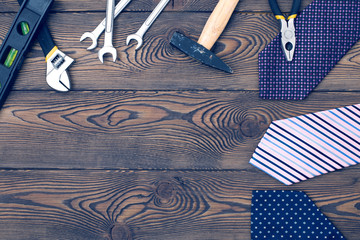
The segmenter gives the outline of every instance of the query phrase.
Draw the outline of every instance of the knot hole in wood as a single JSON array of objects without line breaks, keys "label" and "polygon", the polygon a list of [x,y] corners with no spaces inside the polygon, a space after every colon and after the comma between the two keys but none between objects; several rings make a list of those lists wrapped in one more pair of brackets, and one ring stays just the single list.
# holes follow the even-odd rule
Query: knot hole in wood
[{"label": "knot hole in wood", "polygon": [[110,239],[113,240],[133,240],[131,232],[127,225],[123,223],[116,223],[110,230]]},{"label": "knot hole in wood", "polygon": [[252,115],[243,120],[240,125],[240,129],[242,134],[247,137],[252,137],[252,138],[260,136],[262,133],[268,126],[266,118],[264,116],[260,116]]},{"label": "knot hole in wood", "polygon": [[176,188],[174,184],[170,182],[159,182],[157,185],[155,192],[155,205],[161,207],[170,207],[172,204],[176,194]]}]

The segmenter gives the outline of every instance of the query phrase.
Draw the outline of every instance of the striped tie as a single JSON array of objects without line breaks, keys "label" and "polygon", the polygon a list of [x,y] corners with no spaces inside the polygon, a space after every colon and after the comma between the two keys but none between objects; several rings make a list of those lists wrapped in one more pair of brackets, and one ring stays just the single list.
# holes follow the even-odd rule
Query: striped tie
[{"label": "striped tie", "polygon": [[250,161],[251,164],[287,185],[290,185],[323,174],[356,164],[360,162],[360,104],[309,114],[282,120],[274,121],[270,126],[258,146]]}]

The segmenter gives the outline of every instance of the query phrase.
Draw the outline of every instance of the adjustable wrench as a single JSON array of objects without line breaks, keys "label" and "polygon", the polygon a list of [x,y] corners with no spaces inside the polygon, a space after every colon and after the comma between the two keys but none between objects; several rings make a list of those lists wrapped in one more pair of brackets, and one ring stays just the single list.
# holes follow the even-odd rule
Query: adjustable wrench
[{"label": "adjustable wrench", "polygon": [[126,45],[129,45],[130,41],[133,39],[137,41],[137,46],[135,50],[139,49],[142,46],[143,42],[143,37],[146,32],[151,26],[152,24],[156,19],[162,11],[166,6],[170,0],[161,0],[159,3],[137,32],[134,34],[129,35],[126,40]]},{"label": "adjustable wrench", "polygon": [[[96,48],[97,46],[97,42],[99,37],[105,29],[106,22],[106,18],[104,18],[102,22],[91,32],[86,32],[81,36],[80,41],[81,43],[84,39],[89,38],[92,40],[92,44],[91,46],[87,48],[87,50],[91,50]],[[122,0],[116,5],[114,13],[114,19],[116,18],[131,1],[132,0]]]},{"label": "adjustable wrench", "polygon": [[[46,80],[49,86],[58,91],[65,92],[69,90],[71,86],[70,87],[70,82],[69,77],[67,71],[68,67],[74,62],[74,60],[59,50],[55,44],[48,28],[45,23],[38,31],[37,38],[44,53],[47,64],[47,71]],[[21,6],[24,0],[18,0],[18,2]]]}]

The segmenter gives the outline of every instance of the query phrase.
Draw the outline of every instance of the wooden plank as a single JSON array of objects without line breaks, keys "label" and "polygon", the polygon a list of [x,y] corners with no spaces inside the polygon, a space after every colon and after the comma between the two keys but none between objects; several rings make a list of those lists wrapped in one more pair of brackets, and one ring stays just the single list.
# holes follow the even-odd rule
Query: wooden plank
[{"label": "wooden plank", "polygon": [[[105,12],[106,4],[106,0],[96,0],[79,1],[65,0],[56,0],[51,10],[53,12],[76,11],[80,12],[81,11],[85,12],[92,11],[101,11]],[[218,0],[199,1],[195,0],[172,0],[168,5],[164,11],[213,11],[218,1]],[[239,2],[236,11],[248,11],[269,12],[271,11],[267,0],[256,1],[244,0]],[[152,11],[160,0],[136,0],[138,1],[133,1],[126,7],[125,11]],[[18,11],[19,7],[16,0],[2,0],[0,3],[0,12],[14,12]],[[279,0],[279,4],[284,12],[289,12],[291,7],[291,1]],[[302,7],[307,6],[312,0],[303,0]]]},{"label": "wooden plank", "polygon": [[250,215],[251,191],[261,189],[271,190],[276,189],[303,190],[344,235],[349,240],[357,240],[360,226],[360,211],[359,207],[360,197],[360,174],[358,169],[349,169],[319,177],[293,186],[287,187],[256,169],[250,171],[234,172],[191,172],[173,171],[169,172],[157,171],[146,172],[92,171],[2,171],[0,175],[0,222],[1,238],[9,240],[32,239],[110,239],[114,240],[127,239],[165,239],[250,239]]},{"label": "wooden plank", "polygon": [[[233,68],[235,74],[227,74],[203,65],[192,59],[170,45],[169,40],[174,31],[179,30],[194,39],[198,38],[208,17],[208,13],[163,13],[145,36],[145,43],[139,50],[135,52],[135,41],[128,46],[125,45],[125,40],[128,35],[135,33],[147,16],[147,13],[123,13],[115,26],[114,46],[118,49],[118,59],[116,63],[112,63],[108,57],[103,65],[99,60],[97,53],[103,43],[103,38],[99,41],[99,46],[94,52],[85,50],[90,44],[89,40],[80,44],[79,39],[83,32],[92,30],[103,17],[101,13],[60,13],[51,15],[49,22],[50,28],[60,49],[77,61],[69,70],[74,90],[203,90],[258,90],[258,54],[276,35],[279,31],[278,24],[271,14],[238,14],[234,15],[224,33],[216,44],[214,52]],[[360,91],[359,59],[360,41],[337,65],[321,84],[317,87],[315,91]],[[26,59],[22,70],[14,86],[16,90],[50,90],[45,81],[46,66],[42,51],[37,43]],[[12,14],[0,14],[0,22],[5,23],[0,26],[1,35],[4,36],[11,21]]]},{"label": "wooden plank", "polygon": [[259,99],[257,92],[106,92],[73,92],[65,93],[12,91],[0,114],[0,136],[1,168],[75,168],[158,169],[247,169],[252,167],[247,163],[261,138],[271,121],[313,112],[360,103],[359,93],[314,93],[306,101],[266,101]]}]

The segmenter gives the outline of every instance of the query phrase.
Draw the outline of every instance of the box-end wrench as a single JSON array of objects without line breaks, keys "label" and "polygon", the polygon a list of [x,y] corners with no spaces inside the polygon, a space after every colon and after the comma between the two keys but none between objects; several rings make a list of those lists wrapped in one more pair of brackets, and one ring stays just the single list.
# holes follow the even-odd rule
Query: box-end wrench
[{"label": "box-end wrench", "polygon": [[[91,32],[86,32],[81,36],[80,41],[81,43],[84,39],[89,38],[92,40],[92,45],[86,49],[88,50],[92,50],[96,48],[98,39],[104,30],[105,30],[106,18],[104,18],[102,22]],[[114,18],[116,18],[131,1],[132,0],[122,0],[116,5],[114,13]]]},{"label": "box-end wrench", "polygon": [[157,6],[155,8],[150,15],[143,24],[138,31],[134,34],[129,35],[126,40],[126,45],[129,45],[130,41],[133,39],[137,41],[137,46],[135,50],[139,49],[142,46],[143,42],[143,37],[146,32],[151,26],[152,24],[156,19],[169,2],[171,0],[161,0]]},{"label": "box-end wrench", "polygon": [[115,62],[117,57],[117,52],[115,48],[114,49],[112,41],[113,39],[113,28],[114,18],[115,0],[107,0],[106,17],[106,26],[105,30],[104,47],[99,50],[98,55],[101,62],[103,63],[103,56],[108,53],[112,55],[113,59],[113,62]]}]

